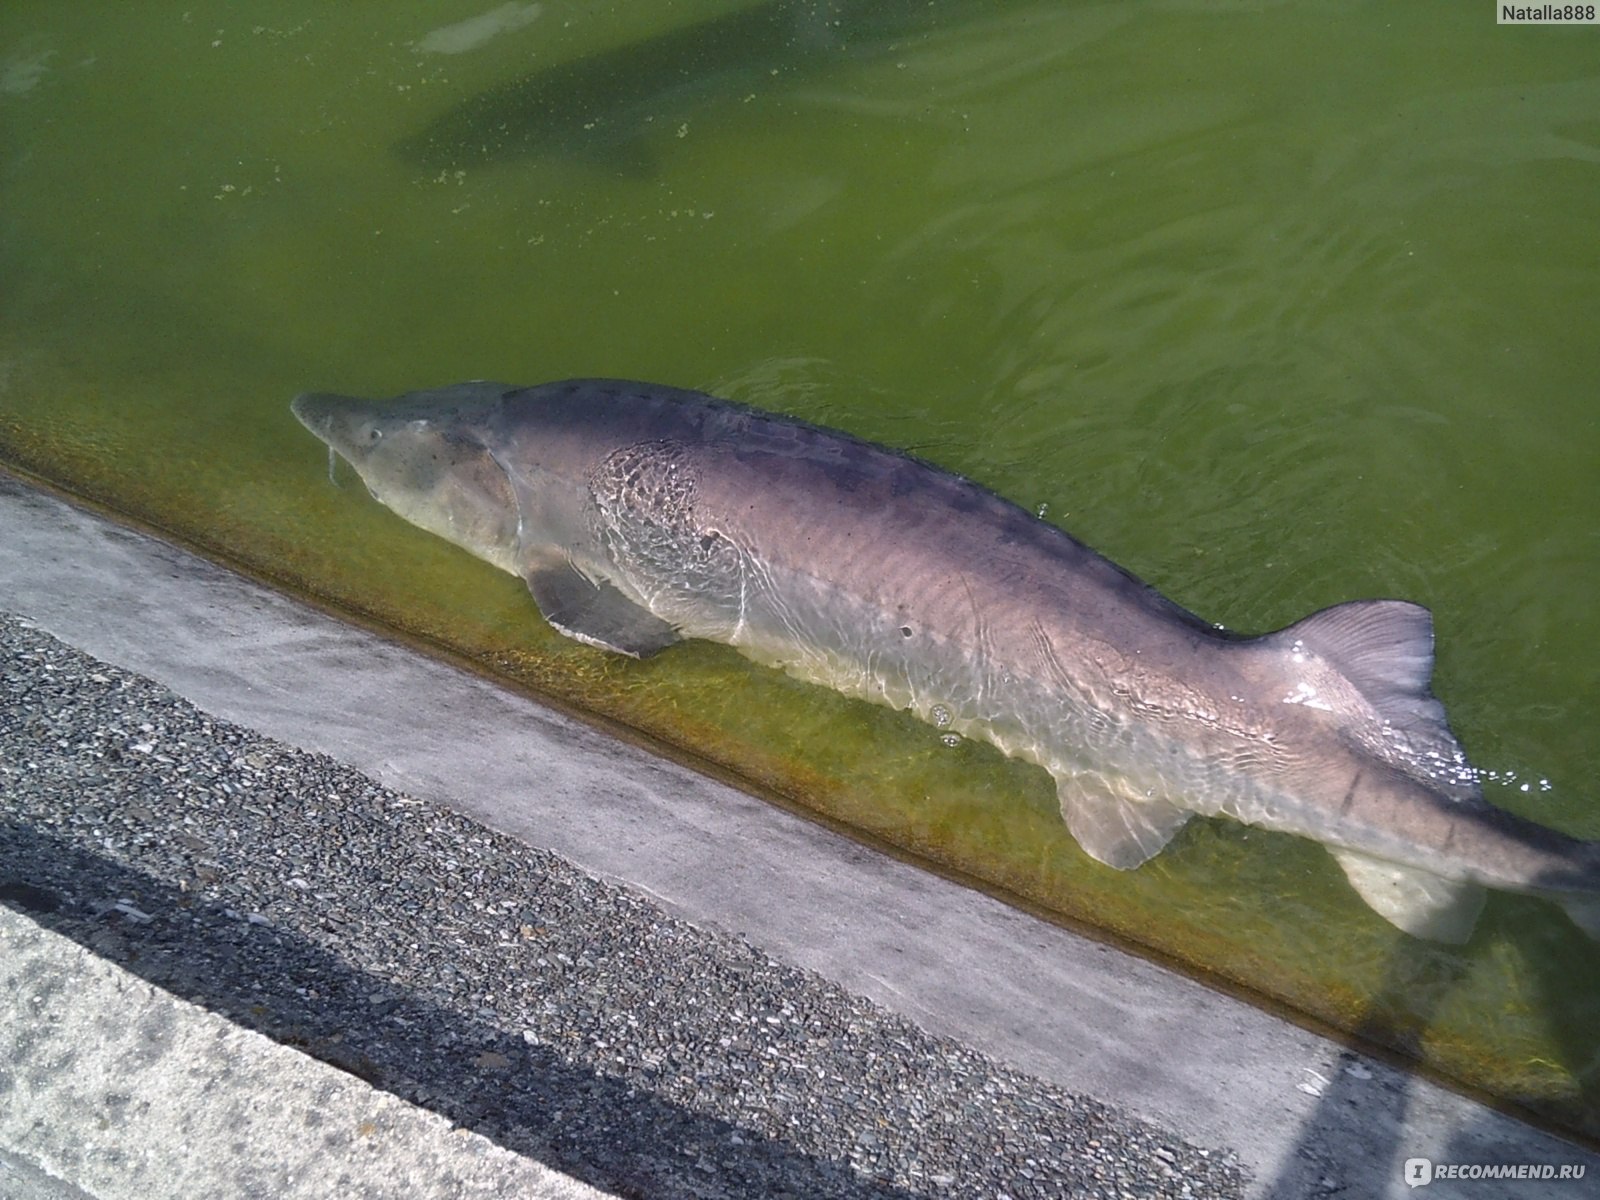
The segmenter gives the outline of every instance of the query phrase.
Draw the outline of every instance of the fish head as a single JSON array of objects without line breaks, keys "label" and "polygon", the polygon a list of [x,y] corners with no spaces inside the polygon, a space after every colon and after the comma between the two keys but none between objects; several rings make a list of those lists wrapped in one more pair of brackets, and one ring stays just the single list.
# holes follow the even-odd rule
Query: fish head
[{"label": "fish head", "polygon": [[490,425],[510,387],[492,383],[472,383],[410,394],[393,402],[311,392],[297,397],[290,407],[297,419],[356,471],[372,496],[401,517],[504,569],[513,570],[521,523],[515,493],[507,474],[491,450]]}]

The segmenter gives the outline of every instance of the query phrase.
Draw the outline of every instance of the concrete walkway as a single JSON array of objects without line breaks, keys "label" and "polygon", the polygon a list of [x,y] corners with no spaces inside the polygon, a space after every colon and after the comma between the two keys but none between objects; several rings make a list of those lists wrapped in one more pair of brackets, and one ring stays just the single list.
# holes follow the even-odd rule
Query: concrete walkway
[{"label": "concrete walkway", "polygon": [[0,1052],[12,1075],[0,1114],[0,1195],[9,1200],[150,1200],[154,1197],[256,1196],[281,1200],[339,1197],[404,1200],[420,1197],[525,1197],[529,1200],[604,1200],[604,1194],[507,1150],[336,1069],[176,998],[14,912],[0,907],[0,994],[6,997]]},{"label": "concrete walkway", "polygon": [[[1401,1181],[1404,1161],[1580,1164],[1600,1178],[1600,1157],[1151,964],[1024,915],[992,899],[895,861],[457,670],[395,646],[156,540],[88,515],[0,474],[0,606],[94,657],[162,683],[208,714],[352,765],[393,789],[435,802],[651,898],[694,926],[741,935],[775,960],[805,969],[1004,1066],[1239,1160],[1256,1195],[1413,1196]],[[87,980],[74,1009],[87,1031],[113,995],[137,994],[140,1028],[167,1021],[203,1042],[230,1036],[218,1017],[119,979],[114,969],[18,917],[8,917],[0,1023],[14,1031],[34,1021],[26,986],[12,983],[14,945],[37,967],[31,977]],[[425,1157],[450,1141],[435,1119],[376,1093],[329,1099],[310,1059],[248,1035],[248,1054],[299,1059],[295,1068],[262,1065],[249,1087],[322,1095],[349,1146],[335,1169],[354,1172],[410,1150]],[[38,1165],[56,1173],[68,1159],[34,1136],[12,1090],[0,1129],[0,1189]],[[73,1122],[95,1120],[61,1084],[36,1078],[39,1120],[50,1114],[58,1143],[73,1141]],[[242,1140],[241,1156],[299,1154],[292,1126],[261,1126]],[[1505,1183],[1436,1181],[1420,1195],[1506,1196]],[[530,1176],[490,1194],[572,1196],[522,1161]],[[1521,1181],[1513,1194],[1554,1199],[1579,1195],[1585,1184]],[[68,1170],[68,1181],[97,1196],[122,1195],[97,1172]],[[173,1134],[154,1117],[148,1133],[130,1123],[128,1138],[147,1147]],[[142,1195],[250,1195],[251,1189],[216,1185]],[[349,1129],[371,1111],[383,1137],[360,1145]],[[373,1189],[272,1194],[386,1195]],[[134,1045],[106,1040],[101,1052],[133,1054]],[[157,1076],[156,1091],[179,1084],[182,1072]],[[216,1088],[230,1081],[192,1066]],[[444,1188],[406,1195],[476,1194]]]}]

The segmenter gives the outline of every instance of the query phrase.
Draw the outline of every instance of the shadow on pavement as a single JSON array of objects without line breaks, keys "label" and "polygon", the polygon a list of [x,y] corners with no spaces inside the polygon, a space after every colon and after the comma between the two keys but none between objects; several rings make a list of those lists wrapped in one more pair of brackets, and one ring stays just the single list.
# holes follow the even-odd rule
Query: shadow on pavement
[{"label": "shadow on pavement", "polygon": [[[1277,1175],[1262,1194],[1275,1198],[1341,1195],[1413,1195],[1434,1200],[1442,1196],[1489,1197],[1506,1184],[1484,1180],[1425,1180],[1433,1168],[1430,1153],[1441,1154],[1440,1162],[1472,1164],[1516,1164],[1528,1158],[1526,1144],[1507,1146],[1503,1118],[1485,1109],[1478,1121],[1458,1128],[1448,1146],[1437,1150],[1408,1144],[1407,1122],[1418,1076],[1403,1068],[1376,1061],[1355,1050],[1342,1051],[1321,1087],[1319,1102]],[[1432,1020],[1492,946],[1515,936],[1506,912],[1537,901],[1499,895],[1492,899],[1471,940],[1463,947],[1443,947],[1396,932],[1385,962],[1384,981],[1354,1032],[1357,1042],[1386,1048],[1412,1060],[1422,1060],[1425,1038]],[[1554,978],[1540,966],[1563,959],[1547,950],[1518,954],[1518,969],[1532,972],[1536,990],[1552,1011],[1555,996],[1571,982]],[[1590,1049],[1579,1039],[1563,1045],[1563,1061],[1576,1077],[1588,1072],[1586,1092],[1600,1087],[1599,1064],[1583,1062]],[[1554,1134],[1538,1139],[1550,1154],[1537,1168],[1592,1161],[1594,1152],[1575,1146],[1562,1158],[1564,1143]],[[1580,956],[1594,953],[1580,933],[1562,928],[1549,935],[1569,939]],[[1553,1182],[1549,1191],[1518,1191],[1518,1195],[1577,1195],[1572,1183]],[[1405,1014],[1403,1024],[1380,1014]],[[1571,1115],[1570,1102],[1556,1118]],[[1527,1188],[1539,1185],[1521,1181],[1513,1187]]]},{"label": "shadow on pavement", "polygon": [[[530,1043],[504,1024],[440,1006],[417,992],[353,966],[292,932],[250,921],[50,835],[13,824],[0,827],[0,900],[139,977],[283,1044],[287,1044],[587,1183],[632,1199],[689,1200],[711,1195],[825,1196],[864,1200],[913,1200],[913,1193],[864,1180],[846,1167],[801,1153],[766,1136],[692,1111],[627,1082],[565,1061],[553,1047]],[[108,905],[126,899],[136,916]]]}]

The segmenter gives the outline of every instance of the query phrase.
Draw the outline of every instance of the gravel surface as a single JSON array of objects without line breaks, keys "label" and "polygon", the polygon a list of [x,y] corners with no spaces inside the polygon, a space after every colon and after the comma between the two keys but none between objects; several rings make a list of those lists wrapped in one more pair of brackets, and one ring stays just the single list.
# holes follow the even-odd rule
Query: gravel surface
[{"label": "gravel surface", "polygon": [[1192,1146],[1164,1130],[1000,1065],[810,974],[772,960],[744,940],[678,921],[638,892],[587,876],[562,859],[382,786],[324,756],[306,754],[208,716],[156,684],[80,654],[22,620],[0,614],[0,899],[151,981],[603,1189],[652,1200],[725,1197],[1241,1197],[1245,1183],[1231,1155]]}]

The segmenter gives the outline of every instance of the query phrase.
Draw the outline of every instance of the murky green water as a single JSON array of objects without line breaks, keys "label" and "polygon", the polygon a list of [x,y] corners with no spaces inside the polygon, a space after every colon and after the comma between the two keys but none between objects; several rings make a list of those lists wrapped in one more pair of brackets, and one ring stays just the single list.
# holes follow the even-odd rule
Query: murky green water
[{"label": "murky green water", "polygon": [[353,486],[329,487],[320,447],[289,417],[288,398],[306,388],[384,395],[471,377],[531,382],[595,373],[700,387],[916,451],[1047,515],[1205,616],[1245,631],[1274,628],[1340,599],[1397,594],[1431,606],[1440,636],[1437,687],[1495,802],[1581,835],[1599,838],[1600,586],[1600,35],[1592,28],[1497,27],[1486,5],[883,3],[825,14],[712,0],[653,5],[422,3],[383,6],[17,3],[0,7],[0,456],[291,584],[454,646],[557,697],[628,722],[795,801],[967,875],[1415,1055],[1442,1072],[1600,1135],[1600,950],[1541,902],[1493,897],[1475,940],[1457,952],[1406,939],[1366,911],[1318,846],[1221,822],[1196,822],[1157,860],[1130,875],[1099,868],[1066,837],[1046,775],[974,744],[947,749],[930,727],[796,683],[706,643],[627,663],[557,638],[540,622],[519,583],[393,519]]}]

